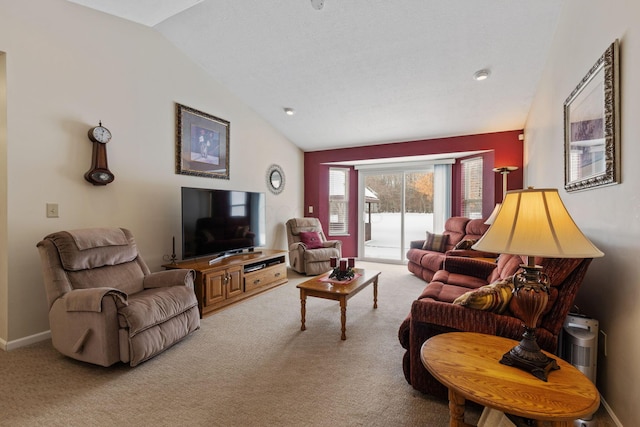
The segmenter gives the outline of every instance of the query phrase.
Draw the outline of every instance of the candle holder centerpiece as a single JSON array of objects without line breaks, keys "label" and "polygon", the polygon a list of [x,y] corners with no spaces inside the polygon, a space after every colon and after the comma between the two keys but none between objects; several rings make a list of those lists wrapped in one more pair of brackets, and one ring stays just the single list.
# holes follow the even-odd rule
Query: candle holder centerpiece
[{"label": "candle holder centerpiece", "polygon": [[353,279],[355,275],[354,267],[355,263],[355,258],[340,259],[339,261],[337,257],[330,257],[330,265],[333,269],[329,277],[331,279],[335,279],[339,281],[344,281]]}]

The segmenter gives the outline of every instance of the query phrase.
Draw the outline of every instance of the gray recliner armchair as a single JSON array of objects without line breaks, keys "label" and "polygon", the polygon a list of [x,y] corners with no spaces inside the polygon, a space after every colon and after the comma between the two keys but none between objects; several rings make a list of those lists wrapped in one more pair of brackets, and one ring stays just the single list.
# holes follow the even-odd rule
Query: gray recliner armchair
[{"label": "gray recliner armchair", "polygon": [[[286,225],[289,248],[289,260],[291,268],[300,273],[308,275],[318,275],[331,270],[330,263],[330,257],[341,257],[341,248],[342,242],[337,240],[327,240],[322,228],[320,221],[316,218],[294,218],[287,221]],[[317,239],[314,244],[304,243],[309,234],[317,235]],[[318,246],[316,249],[312,246]]]},{"label": "gray recliner armchair", "polygon": [[178,269],[151,273],[138,251],[130,230],[117,228],[93,228],[58,232],[47,236],[37,244],[42,264],[44,281],[49,307],[49,318],[53,346],[64,355],[79,360],[107,367],[117,362],[124,362],[134,366],[157,355],[200,327],[199,312],[193,286],[194,274],[192,270]]}]

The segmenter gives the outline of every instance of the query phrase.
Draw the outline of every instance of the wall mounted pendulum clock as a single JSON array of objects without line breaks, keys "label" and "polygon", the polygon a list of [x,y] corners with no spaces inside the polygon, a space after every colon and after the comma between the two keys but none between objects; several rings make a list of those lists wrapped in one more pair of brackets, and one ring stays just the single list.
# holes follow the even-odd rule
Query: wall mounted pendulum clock
[{"label": "wall mounted pendulum clock", "polygon": [[105,185],[110,183],[115,179],[114,174],[110,171],[108,167],[106,145],[110,140],[112,136],[110,131],[99,122],[98,126],[91,128],[88,132],[88,137],[93,143],[92,165],[90,170],[86,172],[84,176],[86,180],[94,185]]}]

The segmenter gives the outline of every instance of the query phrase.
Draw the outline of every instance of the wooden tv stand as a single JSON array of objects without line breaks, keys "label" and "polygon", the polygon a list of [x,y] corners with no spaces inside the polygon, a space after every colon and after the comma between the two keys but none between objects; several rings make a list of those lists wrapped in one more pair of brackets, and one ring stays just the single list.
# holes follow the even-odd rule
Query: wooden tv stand
[{"label": "wooden tv stand", "polygon": [[286,255],[285,251],[261,249],[255,252],[245,252],[210,262],[211,258],[201,258],[162,265],[166,269],[192,269],[196,271],[195,284],[195,291],[201,318],[217,310],[269,289],[287,282]]}]

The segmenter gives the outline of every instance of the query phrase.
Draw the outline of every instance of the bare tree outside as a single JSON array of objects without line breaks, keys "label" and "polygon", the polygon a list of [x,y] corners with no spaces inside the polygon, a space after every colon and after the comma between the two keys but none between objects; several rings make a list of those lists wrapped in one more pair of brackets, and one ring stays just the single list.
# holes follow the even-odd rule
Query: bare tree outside
[{"label": "bare tree outside", "polygon": [[[408,213],[416,213],[433,212],[433,173],[415,172],[405,174],[406,180],[405,211]],[[373,191],[377,196],[379,200],[377,208],[377,212],[397,213],[402,211],[401,200],[400,196],[402,189],[402,174],[382,174],[380,175],[368,176],[366,180],[366,187]]]}]

